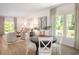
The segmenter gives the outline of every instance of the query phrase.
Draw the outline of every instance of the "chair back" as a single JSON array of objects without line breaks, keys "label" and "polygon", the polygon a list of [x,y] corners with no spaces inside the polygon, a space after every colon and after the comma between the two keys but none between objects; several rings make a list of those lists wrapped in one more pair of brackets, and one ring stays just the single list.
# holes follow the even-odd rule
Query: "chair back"
[{"label": "chair back", "polygon": [[16,41],[16,33],[15,32],[11,32],[11,33],[6,34],[7,38],[7,40],[10,44],[11,43]]},{"label": "chair back", "polygon": [[39,54],[46,53],[44,54],[48,53],[46,54],[51,54],[51,50],[53,38],[51,37],[48,37],[44,38],[40,38],[39,41]]},{"label": "chair back", "polygon": [[55,44],[56,43],[59,44],[62,44],[62,38],[58,37],[58,38],[55,36],[53,36],[53,41],[56,40]]}]

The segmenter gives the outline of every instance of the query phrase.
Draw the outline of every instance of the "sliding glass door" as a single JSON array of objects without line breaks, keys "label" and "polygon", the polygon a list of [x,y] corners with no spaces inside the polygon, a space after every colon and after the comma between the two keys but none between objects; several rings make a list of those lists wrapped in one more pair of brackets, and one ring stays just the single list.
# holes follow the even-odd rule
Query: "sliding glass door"
[{"label": "sliding glass door", "polygon": [[73,45],[71,44],[75,45],[73,44],[75,37],[75,16],[72,14],[68,14],[64,15],[56,15],[55,26],[55,35],[56,37],[60,37],[64,39],[63,40],[66,42],[64,43],[68,43],[70,46],[70,44]]}]

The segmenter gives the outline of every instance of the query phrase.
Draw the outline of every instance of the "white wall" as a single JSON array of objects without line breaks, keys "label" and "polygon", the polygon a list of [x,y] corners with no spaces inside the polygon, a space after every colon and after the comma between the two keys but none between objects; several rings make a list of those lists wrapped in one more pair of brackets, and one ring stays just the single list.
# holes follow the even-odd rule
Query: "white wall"
[{"label": "white wall", "polygon": [[47,25],[50,25],[50,9],[49,8],[47,9],[41,10],[31,15],[29,15],[27,19],[33,18],[44,17],[42,16],[47,16]]},{"label": "white wall", "polygon": [[[48,16],[47,17],[47,26],[51,25],[50,16],[50,9],[43,9],[45,10],[40,10],[40,11],[32,14],[26,17],[17,17],[17,26],[19,31],[20,29],[20,28],[23,23],[27,23],[33,21],[31,20],[37,19],[38,21],[38,17]],[[49,31],[50,36],[51,35],[51,31]]]},{"label": "white wall", "polygon": [[17,17],[17,31],[20,31],[23,24],[24,24],[24,20],[26,20],[26,18],[24,17]]},{"label": "white wall", "polygon": [[71,3],[67,3],[63,4],[57,7],[56,10],[56,14],[59,15],[64,15],[72,13],[74,14],[75,10],[75,4]]}]

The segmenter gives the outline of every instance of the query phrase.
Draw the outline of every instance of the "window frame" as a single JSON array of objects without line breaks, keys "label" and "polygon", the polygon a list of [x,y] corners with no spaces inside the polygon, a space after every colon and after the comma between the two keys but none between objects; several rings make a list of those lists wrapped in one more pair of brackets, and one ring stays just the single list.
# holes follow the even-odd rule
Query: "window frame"
[{"label": "window frame", "polygon": [[[57,22],[56,24],[57,18],[55,21],[55,36],[61,36],[62,37],[63,36],[64,32],[62,34],[62,35],[57,35],[56,32],[56,28]],[[56,19],[58,16],[61,16],[63,18],[63,22],[64,20],[64,15],[57,15],[56,15]],[[63,23],[63,30],[62,31],[64,31],[64,22]]]},{"label": "window frame", "polygon": [[[75,39],[75,34],[74,34],[74,38],[68,37],[67,36],[67,16],[68,15],[69,15],[71,14],[67,14],[67,15],[56,15],[57,16],[63,16],[64,17],[63,20],[64,18],[63,22],[64,20],[63,29],[63,35],[62,36],[58,35],[56,35],[56,27],[55,30],[55,36],[59,37],[70,38],[71,39]],[[75,15],[71,13],[72,16],[73,15],[74,16],[74,20],[75,20]],[[55,27],[56,25],[56,19],[55,21]],[[74,32],[75,32],[75,27],[74,28]],[[76,25],[75,23],[74,27],[75,25]]]},{"label": "window frame", "polygon": [[[16,31],[15,30],[14,18],[12,17],[5,17],[4,24],[4,33],[6,34],[12,32]],[[13,31],[9,31],[10,32],[6,31],[5,26],[6,25],[5,22],[12,22],[11,26],[12,25],[14,25],[10,27],[13,27]],[[10,28],[8,29],[10,30]]]},{"label": "window frame", "polygon": [[[66,19],[66,27],[67,25],[66,30],[66,36],[67,38],[71,38],[71,39],[75,38],[75,24],[76,26],[75,21],[75,15],[71,14],[67,14]],[[72,15],[73,19],[72,17],[72,22],[74,19],[74,25],[75,23],[74,28],[74,37],[72,38],[73,37],[69,37],[67,36],[68,32],[67,33],[68,29],[68,20],[67,16],[70,16],[68,15]]]}]

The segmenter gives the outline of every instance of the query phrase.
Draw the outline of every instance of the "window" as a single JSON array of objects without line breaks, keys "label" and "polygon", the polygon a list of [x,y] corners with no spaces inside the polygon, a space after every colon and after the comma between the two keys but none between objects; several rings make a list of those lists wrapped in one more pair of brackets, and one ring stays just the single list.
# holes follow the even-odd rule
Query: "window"
[{"label": "window", "polygon": [[64,24],[64,17],[62,16],[56,16],[56,22],[55,27],[56,35],[59,36],[63,36],[63,32]]},{"label": "window", "polygon": [[14,32],[14,20],[15,19],[11,18],[6,17],[5,20],[4,25],[4,29],[5,33]]},{"label": "window", "polygon": [[63,16],[65,17],[61,16],[56,16],[55,31],[56,36],[63,36],[67,38],[75,38],[75,16],[72,14],[68,14],[66,15]]},{"label": "window", "polygon": [[68,15],[67,16],[67,37],[70,38],[74,38],[75,36],[75,19],[74,15],[70,14]]}]

